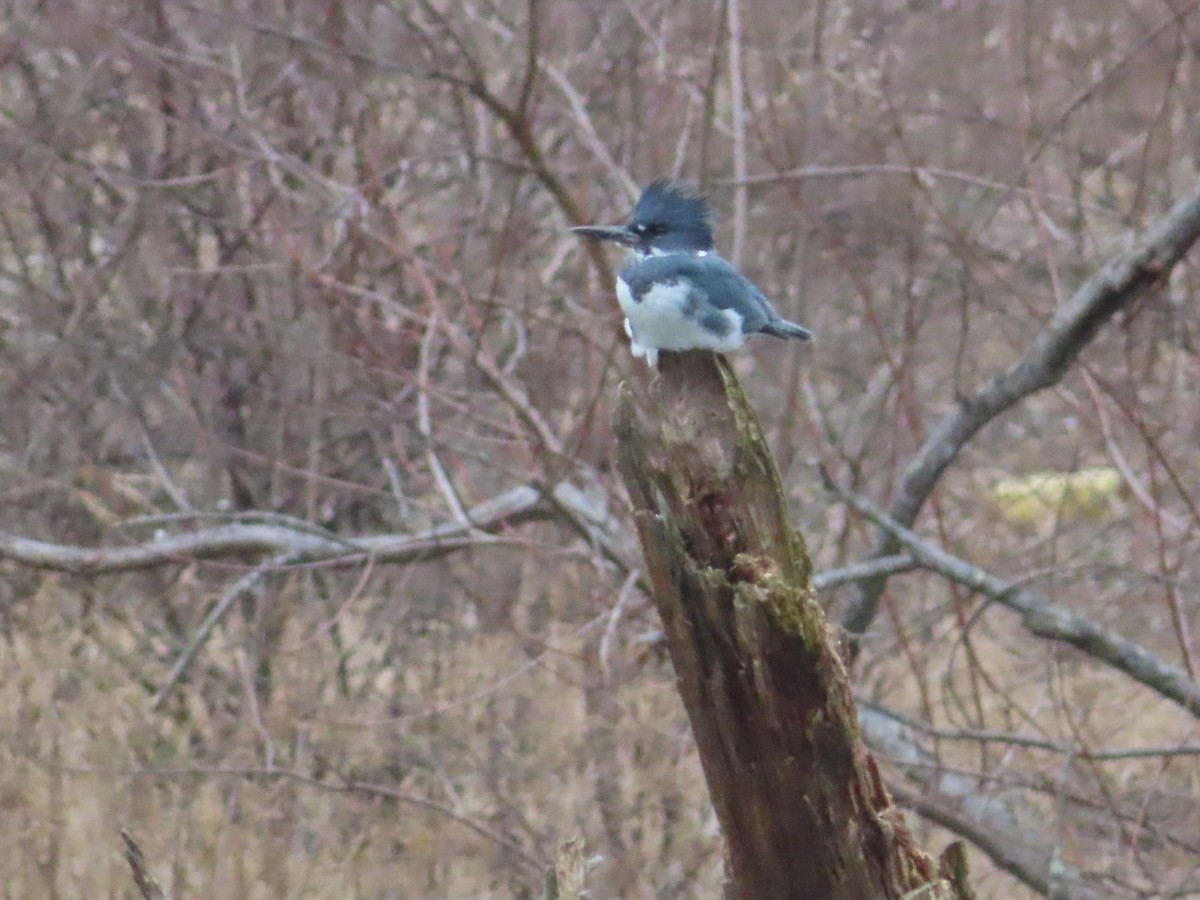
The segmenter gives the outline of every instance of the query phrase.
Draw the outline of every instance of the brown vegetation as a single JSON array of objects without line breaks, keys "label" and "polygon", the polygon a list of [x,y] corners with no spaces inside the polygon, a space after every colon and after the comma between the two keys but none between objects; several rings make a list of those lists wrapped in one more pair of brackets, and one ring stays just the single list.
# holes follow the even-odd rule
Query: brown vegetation
[{"label": "brown vegetation", "polygon": [[[650,178],[679,174],[702,182],[725,215],[718,240],[786,314],[818,332],[812,350],[761,340],[733,359],[779,464],[793,523],[808,540],[822,606],[856,631],[852,676],[864,736],[924,845],[965,837],[978,896],[1151,897],[1200,890],[1196,626],[1200,600],[1200,362],[1195,255],[1143,282],[1086,324],[1055,375],[972,426],[971,412],[1047,342],[1093,276],[1198,190],[1200,3],[1177,0],[827,4],[603,2],[316,4],[150,0],[123,5],[10,3],[1,40],[0,417],[0,887],[6,896],[125,896],[135,887],[125,853],[169,896],[496,897],[540,895],[550,866],[572,884],[584,859],[592,897],[709,897],[721,890],[724,850],[647,586],[612,434],[617,385],[652,377],[629,357],[609,289],[612,260],[565,232],[572,223],[618,219]],[[1086,470],[1117,473],[1101,503],[1074,503],[1064,489],[1043,513],[1017,515],[998,484]],[[944,459],[929,448],[948,434],[964,437]]]}]

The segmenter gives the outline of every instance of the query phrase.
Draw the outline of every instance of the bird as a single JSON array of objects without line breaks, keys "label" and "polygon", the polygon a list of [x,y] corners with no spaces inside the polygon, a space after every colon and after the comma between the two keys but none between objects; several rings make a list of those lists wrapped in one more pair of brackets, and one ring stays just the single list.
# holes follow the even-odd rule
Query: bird
[{"label": "bird", "polygon": [[781,317],[759,289],[715,251],[712,212],[708,200],[686,182],[661,178],[645,188],[624,225],[586,225],[570,228],[574,234],[624,246],[630,251],[617,276],[616,290],[633,356],[643,358],[652,368],[657,367],[660,351],[710,350],[722,353],[740,348],[751,334],[762,333],[785,339],[813,340],[812,331]]}]

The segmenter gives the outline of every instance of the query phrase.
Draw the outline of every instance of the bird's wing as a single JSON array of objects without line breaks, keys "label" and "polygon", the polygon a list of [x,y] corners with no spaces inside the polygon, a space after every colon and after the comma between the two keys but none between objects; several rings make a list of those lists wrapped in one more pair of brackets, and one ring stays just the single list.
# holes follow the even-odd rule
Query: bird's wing
[{"label": "bird's wing", "polygon": [[701,304],[706,304],[719,310],[733,309],[743,319],[743,332],[756,332],[777,316],[764,295],[729,262],[713,254],[701,256],[679,254],[652,257],[636,262],[623,271],[622,276],[636,294],[656,283],[667,281],[686,281],[694,298]]}]

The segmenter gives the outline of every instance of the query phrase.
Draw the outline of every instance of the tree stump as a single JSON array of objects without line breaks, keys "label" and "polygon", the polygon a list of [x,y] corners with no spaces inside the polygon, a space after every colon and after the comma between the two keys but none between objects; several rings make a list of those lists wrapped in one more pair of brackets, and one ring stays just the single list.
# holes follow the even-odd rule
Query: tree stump
[{"label": "tree stump", "polygon": [[727,898],[830,900],[870,898],[963,898],[970,895],[960,868],[944,867],[917,846],[884,787],[877,766],[861,741],[847,675],[833,632],[813,595],[811,563],[802,537],[790,526],[779,476],[760,425],[727,361],[713,353],[663,353],[660,374],[651,385],[646,415],[638,417],[629,389],[623,388],[616,419],[620,468],[632,499],[647,571],[726,847]]}]

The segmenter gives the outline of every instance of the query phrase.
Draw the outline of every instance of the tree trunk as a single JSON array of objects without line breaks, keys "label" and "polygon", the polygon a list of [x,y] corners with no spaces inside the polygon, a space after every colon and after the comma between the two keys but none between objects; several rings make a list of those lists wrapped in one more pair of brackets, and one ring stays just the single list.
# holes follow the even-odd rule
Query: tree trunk
[{"label": "tree trunk", "polygon": [[621,470],[632,499],[649,578],[726,845],[728,898],[830,900],[854,898],[968,898],[959,846],[942,865],[918,847],[886,792],[875,763],[862,744],[847,676],[833,633],[812,593],[810,561],[802,538],[790,527],[779,477],[759,424],[726,360],[707,352],[663,353],[660,375],[651,386],[648,415],[640,422],[628,389],[623,392],[617,415]]}]

